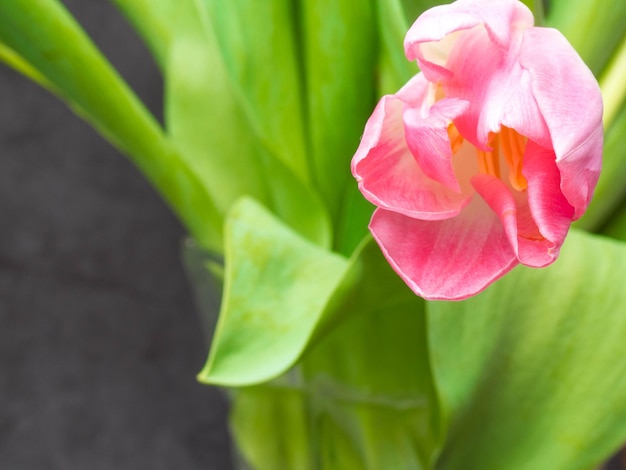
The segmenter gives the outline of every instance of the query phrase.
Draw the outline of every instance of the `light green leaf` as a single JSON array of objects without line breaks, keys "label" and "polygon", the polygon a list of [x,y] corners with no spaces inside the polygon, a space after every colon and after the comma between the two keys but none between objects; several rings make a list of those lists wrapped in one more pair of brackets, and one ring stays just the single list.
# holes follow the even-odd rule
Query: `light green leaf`
[{"label": "light green leaf", "polygon": [[624,19],[626,15],[626,3],[622,0],[603,0],[601,4],[596,0],[579,0],[574,3],[569,0],[550,0],[546,18],[546,25],[560,30],[571,43],[597,77],[599,76],[624,37],[626,30]]},{"label": "light green leaf", "polygon": [[294,6],[292,0],[275,0],[260,2],[253,0],[203,0],[207,9],[207,16],[214,30],[225,65],[241,99],[242,106],[266,149],[290,169],[304,183],[309,183],[309,171],[306,151],[301,62],[299,55]]},{"label": "light green leaf", "polygon": [[544,269],[517,268],[478,296],[460,303],[433,302],[428,304],[428,323],[433,372],[449,422],[448,437],[436,469],[478,468],[483,469],[590,469],[606,458],[626,440],[626,292],[620,282],[626,275],[626,245],[582,232],[572,231],[556,264]]},{"label": "light green leaf", "polygon": [[283,373],[295,364],[305,352],[350,315],[367,315],[372,312],[392,310],[408,301],[414,301],[415,297],[392,272],[376,244],[367,237],[349,260],[312,244],[296,234],[255,202],[245,199],[233,207],[226,224],[226,263],[224,296],[218,326],[207,365],[200,374],[200,380],[209,383],[230,386],[250,385],[266,381]]},{"label": "light green leaf", "polygon": [[[318,448],[326,450],[321,457],[323,464],[314,468],[411,469],[427,469],[437,453],[440,441],[439,404],[433,383],[429,361],[423,300],[414,295],[389,267],[381,266],[378,272],[368,270],[368,281],[355,298],[365,297],[364,302],[354,305],[355,311],[325,337],[302,359],[301,366],[309,392],[310,407],[314,410],[314,418],[324,422],[324,429],[317,429],[317,439],[322,440]],[[358,466],[333,466],[333,457],[357,455],[361,458]],[[350,308],[353,304],[347,301],[344,308]],[[384,298],[392,293],[393,300]],[[379,248],[372,243],[372,251]],[[376,282],[382,285],[375,289]],[[384,260],[378,252],[379,259]]]},{"label": "light green leaf", "polygon": [[380,309],[359,309],[314,346],[296,367],[280,378],[265,384],[235,390],[231,395],[233,402],[231,421],[233,436],[247,463],[256,470],[293,469],[310,470],[322,468],[375,470],[384,469],[427,469],[437,452],[440,434],[437,397],[433,386],[426,343],[423,301],[412,294],[405,285],[404,300]]},{"label": "light green leaf", "polygon": [[358,145],[364,126],[375,104],[375,78],[378,59],[378,35],[373,0],[356,3],[350,0],[320,0],[300,3],[301,24],[307,104],[308,108],[307,118],[310,140],[313,180],[330,210],[333,225],[337,228],[335,247],[348,256],[355,247],[343,241],[346,225],[354,224],[362,229],[359,241],[366,233],[367,218],[356,220],[341,207],[353,198],[348,194],[357,190],[350,173],[350,161]]},{"label": "light green leaf", "polygon": [[70,105],[74,111],[90,123],[110,141],[133,160],[169,203],[201,244],[209,248],[219,247],[221,235],[219,221],[213,203],[196,177],[181,160],[155,120],[97,49],[73,18],[57,0],[13,0],[9,2],[0,2],[0,40],[14,55],[9,63],[56,93]]},{"label": "light green leaf", "polygon": [[[297,77],[293,77],[295,65],[285,70],[286,56],[293,52],[290,46],[283,45],[283,60],[273,66],[246,43],[240,45],[238,34],[227,35],[228,25],[248,17],[255,18],[257,30],[265,30],[265,36],[271,36],[268,29],[280,25],[263,23],[269,17],[288,21],[286,6],[269,11],[266,4],[259,3],[246,11],[246,3],[233,3],[225,8],[207,8],[213,6],[209,0],[158,0],[151,3],[116,0],[116,2],[151,45],[165,70],[165,118],[168,131],[184,159],[199,177],[215,204],[222,221],[233,202],[243,195],[252,197],[271,208],[276,214],[305,237],[322,246],[331,244],[331,230],[329,218],[321,199],[306,183],[307,176],[299,102]],[[246,41],[262,41],[254,31],[247,29]],[[265,54],[276,53],[276,49],[257,42],[254,47],[264,48]],[[281,89],[287,83],[292,87],[291,91]],[[271,92],[272,101],[268,102],[266,94]],[[267,79],[272,73],[281,78]],[[283,106],[277,105],[283,93]],[[273,121],[266,119],[269,114],[273,114]],[[291,26],[283,23],[279,29]]]},{"label": "light green leaf", "polygon": [[378,27],[381,39],[380,62],[380,79],[378,95],[382,95],[396,93],[414,75],[418,73],[417,63],[407,61],[404,51],[404,39],[411,23],[417,18],[407,18],[401,0],[377,0],[377,9]]},{"label": "light green leaf", "polygon": [[320,322],[325,305],[346,271],[348,264],[347,260],[307,241],[284,225],[259,204],[250,199],[243,199],[232,207],[225,228],[225,281],[222,307],[208,362],[198,378],[203,382],[231,386],[250,385],[268,380],[284,372],[299,358]]},{"label": "light green leaf", "polygon": [[286,374],[272,381],[234,391],[232,422],[234,436],[248,463],[260,470],[280,468],[353,468],[366,469],[396,468],[427,469],[436,454],[440,443],[440,418],[437,398],[430,371],[423,300],[415,296],[394,273],[371,238],[364,241],[349,262],[343,258],[333,261],[329,253],[302,241],[250,201],[243,201],[235,207],[227,228],[227,239],[238,251],[227,251],[226,284],[224,303],[209,362],[200,375],[200,380],[229,386],[246,385],[266,380],[289,369]]},{"label": "light green leaf", "polygon": [[286,379],[279,383],[230,390],[232,405],[230,415],[230,425],[240,459],[246,463],[240,467],[258,470],[295,469],[302,470],[314,470],[313,464],[315,460],[312,436],[310,432],[310,416],[307,407],[307,393],[300,388],[292,385]]},{"label": "light green leaf", "polygon": [[233,93],[231,85],[215,43],[205,37],[198,22],[195,38],[189,30],[173,42],[165,72],[165,119],[168,132],[188,164],[199,175],[223,217],[233,202],[244,193],[267,204],[269,197],[263,169],[260,159],[260,148],[250,129]]}]

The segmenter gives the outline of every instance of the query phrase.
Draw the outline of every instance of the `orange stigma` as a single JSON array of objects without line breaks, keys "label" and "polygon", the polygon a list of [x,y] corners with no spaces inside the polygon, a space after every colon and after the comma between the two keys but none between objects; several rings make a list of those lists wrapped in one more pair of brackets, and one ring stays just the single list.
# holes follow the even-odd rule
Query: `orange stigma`
[{"label": "orange stigma", "polygon": [[[494,176],[502,180],[500,155],[503,154],[505,162],[508,167],[508,178],[509,182],[513,188],[519,191],[524,191],[528,185],[526,178],[522,175],[523,159],[527,142],[527,138],[523,136],[513,129],[503,126],[502,125],[500,133],[496,134],[490,133],[488,143],[492,150],[486,151],[476,148],[475,149],[480,173]],[[464,139],[452,122],[448,127],[448,134],[453,155],[457,153],[464,143]]]}]

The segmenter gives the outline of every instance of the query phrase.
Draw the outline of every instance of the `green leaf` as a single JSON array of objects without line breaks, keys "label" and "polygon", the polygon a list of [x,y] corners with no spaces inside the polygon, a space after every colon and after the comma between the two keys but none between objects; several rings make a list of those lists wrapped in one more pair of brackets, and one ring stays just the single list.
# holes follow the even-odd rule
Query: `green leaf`
[{"label": "green leaf", "polygon": [[307,408],[307,394],[300,387],[294,386],[286,378],[280,382],[276,381],[271,384],[230,390],[232,405],[230,415],[230,426],[240,458],[246,463],[240,467],[261,470],[292,469],[305,470],[313,470],[312,464],[315,460],[312,436],[310,432],[310,417]]},{"label": "green leaf", "polygon": [[42,87],[47,89],[55,94],[54,86],[41,74],[18,54],[4,44],[0,43],[0,61],[6,64]]},{"label": "green leaf", "polygon": [[287,370],[301,355],[319,324],[325,305],[346,271],[348,264],[347,260],[307,241],[284,225],[257,202],[244,198],[232,207],[225,225],[225,284],[221,312],[207,365],[198,377],[202,382],[231,386],[250,385],[271,379]]},{"label": "green leaf", "polygon": [[263,2],[252,0],[203,0],[207,9],[207,16],[213,27],[224,62],[251,123],[266,149],[290,169],[304,183],[310,182],[306,148],[301,63],[297,46],[299,39],[296,33],[294,6],[292,0],[274,0]]},{"label": "green leaf", "polygon": [[380,65],[380,82],[378,92],[380,96],[397,92],[414,75],[418,73],[418,69],[416,63],[409,62],[404,53],[404,39],[411,23],[418,17],[407,18],[401,0],[377,0],[377,9],[378,27],[381,38]]},{"label": "green leaf", "polygon": [[202,31],[198,18],[195,38],[188,29],[184,36],[178,37],[171,47],[165,74],[165,121],[168,132],[186,161],[203,182],[223,218],[233,202],[243,194],[247,194],[267,204],[269,197],[260,155],[261,149],[252,133],[233,93],[231,84],[214,41],[207,39]]},{"label": "green leaf", "polygon": [[[428,469],[438,450],[440,439],[439,406],[430,368],[423,300],[414,295],[389,267],[381,264],[379,272],[368,270],[367,281],[355,298],[365,298],[359,303],[345,302],[344,307],[355,311],[318,343],[302,360],[301,366],[309,392],[309,407],[313,409],[313,419],[324,422],[323,429],[316,429],[319,449],[323,451],[320,465],[314,468],[413,469]],[[360,456],[360,464],[356,466],[335,465],[339,456]],[[385,262],[376,245],[371,243],[372,254],[377,253],[376,259]]]},{"label": "green leaf", "polygon": [[544,269],[517,268],[477,297],[458,303],[434,302],[428,304],[428,323],[433,372],[449,422],[447,441],[437,465],[438,469],[478,468],[483,469],[590,469],[607,457],[626,440],[626,310],[626,292],[619,281],[626,276],[626,245],[582,232],[572,231],[556,264]]},{"label": "green leaf", "polygon": [[[358,469],[371,470],[405,468],[415,470],[430,468],[439,445],[439,421],[437,397],[433,385],[426,342],[423,302],[404,286],[404,300],[395,303],[394,308],[359,309],[314,346],[296,367],[280,378],[268,383],[236,390],[232,394],[233,403],[231,425],[236,443],[247,463],[256,470],[291,469]],[[394,279],[387,276],[380,279]]]},{"label": "green leaf", "polygon": [[[440,439],[440,420],[437,398],[430,371],[423,300],[415,296],[394,273],[371,238],[365,239],[349,261],[304,242],[253,202],[244,200],[235,206],[227,224],[226,283],[224,302],[209,361],[199,377],[201,381],[228,386],[261,384],[234,390],[231,423],[238,446],[249,465],[260,470],[280,468],[364,468],[428,468],[438,450]],[[260,383],[279,374],[283,375],[267,383]]]},{"label": "green leaf", "polygon": [[0,2],[0,40],[13,54],[11,64],[56,93],[70,105],[76,113],[92,124],[96,129],[124,153],[129,156],[155,186],[185,223],[196,239],[206,247],[219,248],[221,235],[219,220],[213,204],[202,185],[163,135],[160,126],[97,49],[73,18],[57,0],[13,0],[9,2]]},{"label": "green leaf", "polygon": [[224,296],[218,325],[208,362],[199,377],[202,382],[230,386],[243,386],[263,382],[282,374],[295,364],[303,354],[350,315],[366,315],[370,312],[392,310],[415,297],[395,275],[371,238],[366,238],[349,260],[306,241],[287,227],[256,202],[245,198],[233,207],[226,224],[226,263]]},{"label": "green leaf", "polygon": [[[284,69],[293,50],[289,45],[270,47],[261,39],[266,36],[273,40],[270,29],[278,27],[270,18],[283,21],[280,29],[289,28],[286,5],[270,9],[260,3],[246,10],[246,3],[234,3],[214,9],[212,2],[200,0],[160,0],[148,3],[116,0],[119,6],[152,46],[165,71],[165,118],[168,131],[184,159],[199,177],[215,202],[221,221],[235,200],[244,195],[252,197],[271,208],[275,213],[308,239],[327,247],[331,242],[331,229],[328,215],[321,199],[306,182],[307,175],[299,103],[297,76],[293,77],[295,65]],[[228,25],[249,17],[257,21],[245,29],[250,36],[227,35]],[[274,65],[266,57],[270,50],[273,54],[282,51]],[[265,55],[257,56],[249,41],[258,41],[254,45],[263,49]],[[278,43],[286,37],[277,33]],[[281,77],[269,81],[272,73]],[[281,89],[286,84],[293,89]],[[151,19],[144,23],[144,16]],[[273,120],[265,119],[273,114]]]},{"label": "green leaf", "polygon": [[569,0],[550,0],[546,18],[546,25],[560,30],[571,43],[597,77],[600,74],[624,37],[626,30],[624,26],[624,19],[626,15],[626,3],[622,0],[604,0],[601,4],[594,0],[579,0],[574,3]]},{"label": "green leaf", "polygon": [[357,147],[365,124],[375,104],[375,75],[378,58],[378,35],[373,0],[356,3],[350,0],[319,0],[300,3],[300,11],[305,76],[307,107],[307,119],[309,132],[313,179],[331,213],[333,224],[337,229],[335,247],[341,247],[341,253],[348,254],[355,248],[343,241],[346,225],[354,223],[362,228],[361,239],[366,233],[366,220],[355,220],[341,208],[352,197],[348,193],[357,189],[350,174],[350,161]]}]

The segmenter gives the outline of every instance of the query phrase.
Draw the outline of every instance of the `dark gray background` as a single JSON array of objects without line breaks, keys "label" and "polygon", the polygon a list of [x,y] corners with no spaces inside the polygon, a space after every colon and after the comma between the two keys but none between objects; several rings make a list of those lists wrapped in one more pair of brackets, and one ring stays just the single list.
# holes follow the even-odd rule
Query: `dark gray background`
[{"label": "dark gray background", "polygon": [[[196,383],[195,377],[207,355],[188,283],[180,264],[179,246],[185,232],[155,192],[131,164],[56,99],[12,71],[0,67],[0,327],[0,469],[124,470],[197,469],[230,469],[225,400],[219,391]],[[68,0],[64,2],[150,108],[160,117],[162,85],[160,76],[147,51],[118,12],[106,0]]]}]

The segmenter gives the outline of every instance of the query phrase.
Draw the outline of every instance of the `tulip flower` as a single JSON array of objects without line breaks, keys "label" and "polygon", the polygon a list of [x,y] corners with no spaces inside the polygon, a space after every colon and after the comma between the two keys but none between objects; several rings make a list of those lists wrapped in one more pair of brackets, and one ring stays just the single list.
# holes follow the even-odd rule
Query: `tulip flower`
[{"label": "tulip flower", "polygon": [[601,95],[595,78],[565,38],[555,29],[535,27],[532,13],[517,0],[460,0],[452,4],[434,7],[418,17],[405,38],[406,58],[416,61],[421,70],[398,93],[382,97],[368,122],[352,163],[352,171],[364,196],[376,206],[369,228],[390,264],[415,293],[427,299],[460,300],[476,294],[519,264],[543,268],[556,260],[572,221],[577,219],[586,211],[600,172],[603,136]]}]

